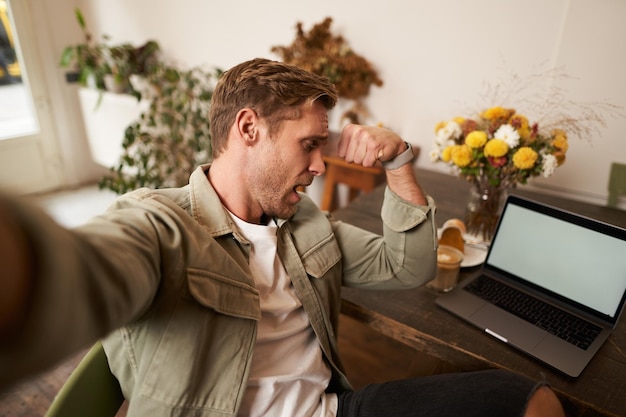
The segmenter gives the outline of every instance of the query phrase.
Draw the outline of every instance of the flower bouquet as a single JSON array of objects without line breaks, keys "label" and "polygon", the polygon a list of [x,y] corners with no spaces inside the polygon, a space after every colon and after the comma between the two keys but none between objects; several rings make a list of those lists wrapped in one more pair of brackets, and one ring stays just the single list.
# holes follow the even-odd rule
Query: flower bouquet
[{"label": "flower bouquet", "polygon": [[557,167],[564,163],[568,146],[567,133],[559,128],[543,132],[537,123],[530,123],[526,117],[512,109],[500,107],[490,107],[472,119],[459,117],[437,124],[435,129],[436,137],[430,159],[435,162],[440,161],[449,165],[463,178],[472,183],[472,188],[465,219],[468,232],[488,241],[492,238],[506,193],[507,188],[527,183],[528,178],[540,175],[547,177],[551,176]]}]

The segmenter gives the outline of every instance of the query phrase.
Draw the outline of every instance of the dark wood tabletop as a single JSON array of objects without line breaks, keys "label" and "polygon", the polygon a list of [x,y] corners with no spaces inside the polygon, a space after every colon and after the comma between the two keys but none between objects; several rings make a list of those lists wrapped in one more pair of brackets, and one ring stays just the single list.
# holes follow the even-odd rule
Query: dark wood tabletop
[{"label": "dark wood tabletop", "polygon": [[[475,370],[491,368],[502,368],[536,379],[546,378],[562,400],[568,416],[626,416],[626,324],[624,318],[579,378],[571,378],[500,342],[436,306],[435,301],[439,294],[434,290],[423,286],[412,290],[392,291],[363,290],[343,288],[343,313],[400,342],[464,370]],[[439,227],[449,218],[463,218],[466,200],[469,194],[469,183],[452,175],[418,169],[417,173],[421,185],[435,200],[437,206],[436,220]],[[377,233],[382,233],[380,214],[384,188],[383,184],[370,193],[360,196],[347,206],[332,213],[336,218]],[[520,187],[511,192],[626,228],[626,212],[619,210],[530,191]],[[460,279],[465,279],[478,272],[480,266],[462,269]]]}]

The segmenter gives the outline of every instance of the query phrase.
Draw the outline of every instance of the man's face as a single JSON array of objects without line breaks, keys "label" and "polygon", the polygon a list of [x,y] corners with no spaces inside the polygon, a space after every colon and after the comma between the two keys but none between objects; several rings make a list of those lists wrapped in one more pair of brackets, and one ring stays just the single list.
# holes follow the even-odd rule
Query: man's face
[{"label": "man's face", "polygon": [[322,157],[322,150],[328,139],[328,119],[327,112],[323,105],[317,103],[310,107],[302,107],[300,119],[283,121],[279,129],[271,138],[268,134],[269,128],[262,120],[260,132],[260,141],[255,150],[258,154],[250,163],[250,168],[247,173],[247,177],[252,203],[260,206],[266,216],[275,217],[285,219],[293,215],[301,198],[296,191],[296,187],[310,185],[313,180],[314,176],[321,175],[326,171]]}]

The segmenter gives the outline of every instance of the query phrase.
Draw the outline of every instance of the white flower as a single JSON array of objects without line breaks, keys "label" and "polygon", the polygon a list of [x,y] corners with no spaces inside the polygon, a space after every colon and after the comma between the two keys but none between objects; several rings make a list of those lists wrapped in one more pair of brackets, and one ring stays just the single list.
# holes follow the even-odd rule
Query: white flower
[{"label": "white flower", "polygon": [[513,148],[517,147],[519,143],[520,135],[514,127],[509,124],[502,124],[499,128],[494,134],[494,138],[503,140],[508,144],[509,148]]},{"label": "white flower", "polygon": [[459,137],[462,133],[461,126],[460,128],[459,124],[453,121],[449,121],[442,127],[437,131],[436,143],[442,147],[449,144],[450,141],[453,141]]},{"label": "white flower", "polygon": [[557,161],[556,157],[550,154],[544,154],[542,153],[543,160],[542,165],[542,175],[546,178],[550,177],[553,174],[557,167]]},{"label": "white flower", "polygon": [[462,134],[461,126],[456,122],[450,121],[445,123],[442,127],[437,130],[433,148],[429,154],[431,162],[436,162],[441,160],[442,151],[447,147],[455,144],[455,140],[459,138]]}]

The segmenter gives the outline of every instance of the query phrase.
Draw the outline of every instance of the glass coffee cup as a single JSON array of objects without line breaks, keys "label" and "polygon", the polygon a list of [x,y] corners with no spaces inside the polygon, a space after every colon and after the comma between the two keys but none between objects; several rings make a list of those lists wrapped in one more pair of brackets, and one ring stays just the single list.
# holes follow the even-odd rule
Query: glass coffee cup
[{"label": "glass coffee cup", "polygon": [[437,274],[435,278],[427,284],[427,287],[434,289],[441,292],[447,292],[455,288],[458,282],[458,278],[461,264],[464,258],[464,254],[454,247],[447,245],[439,245],[437,255]]}]

